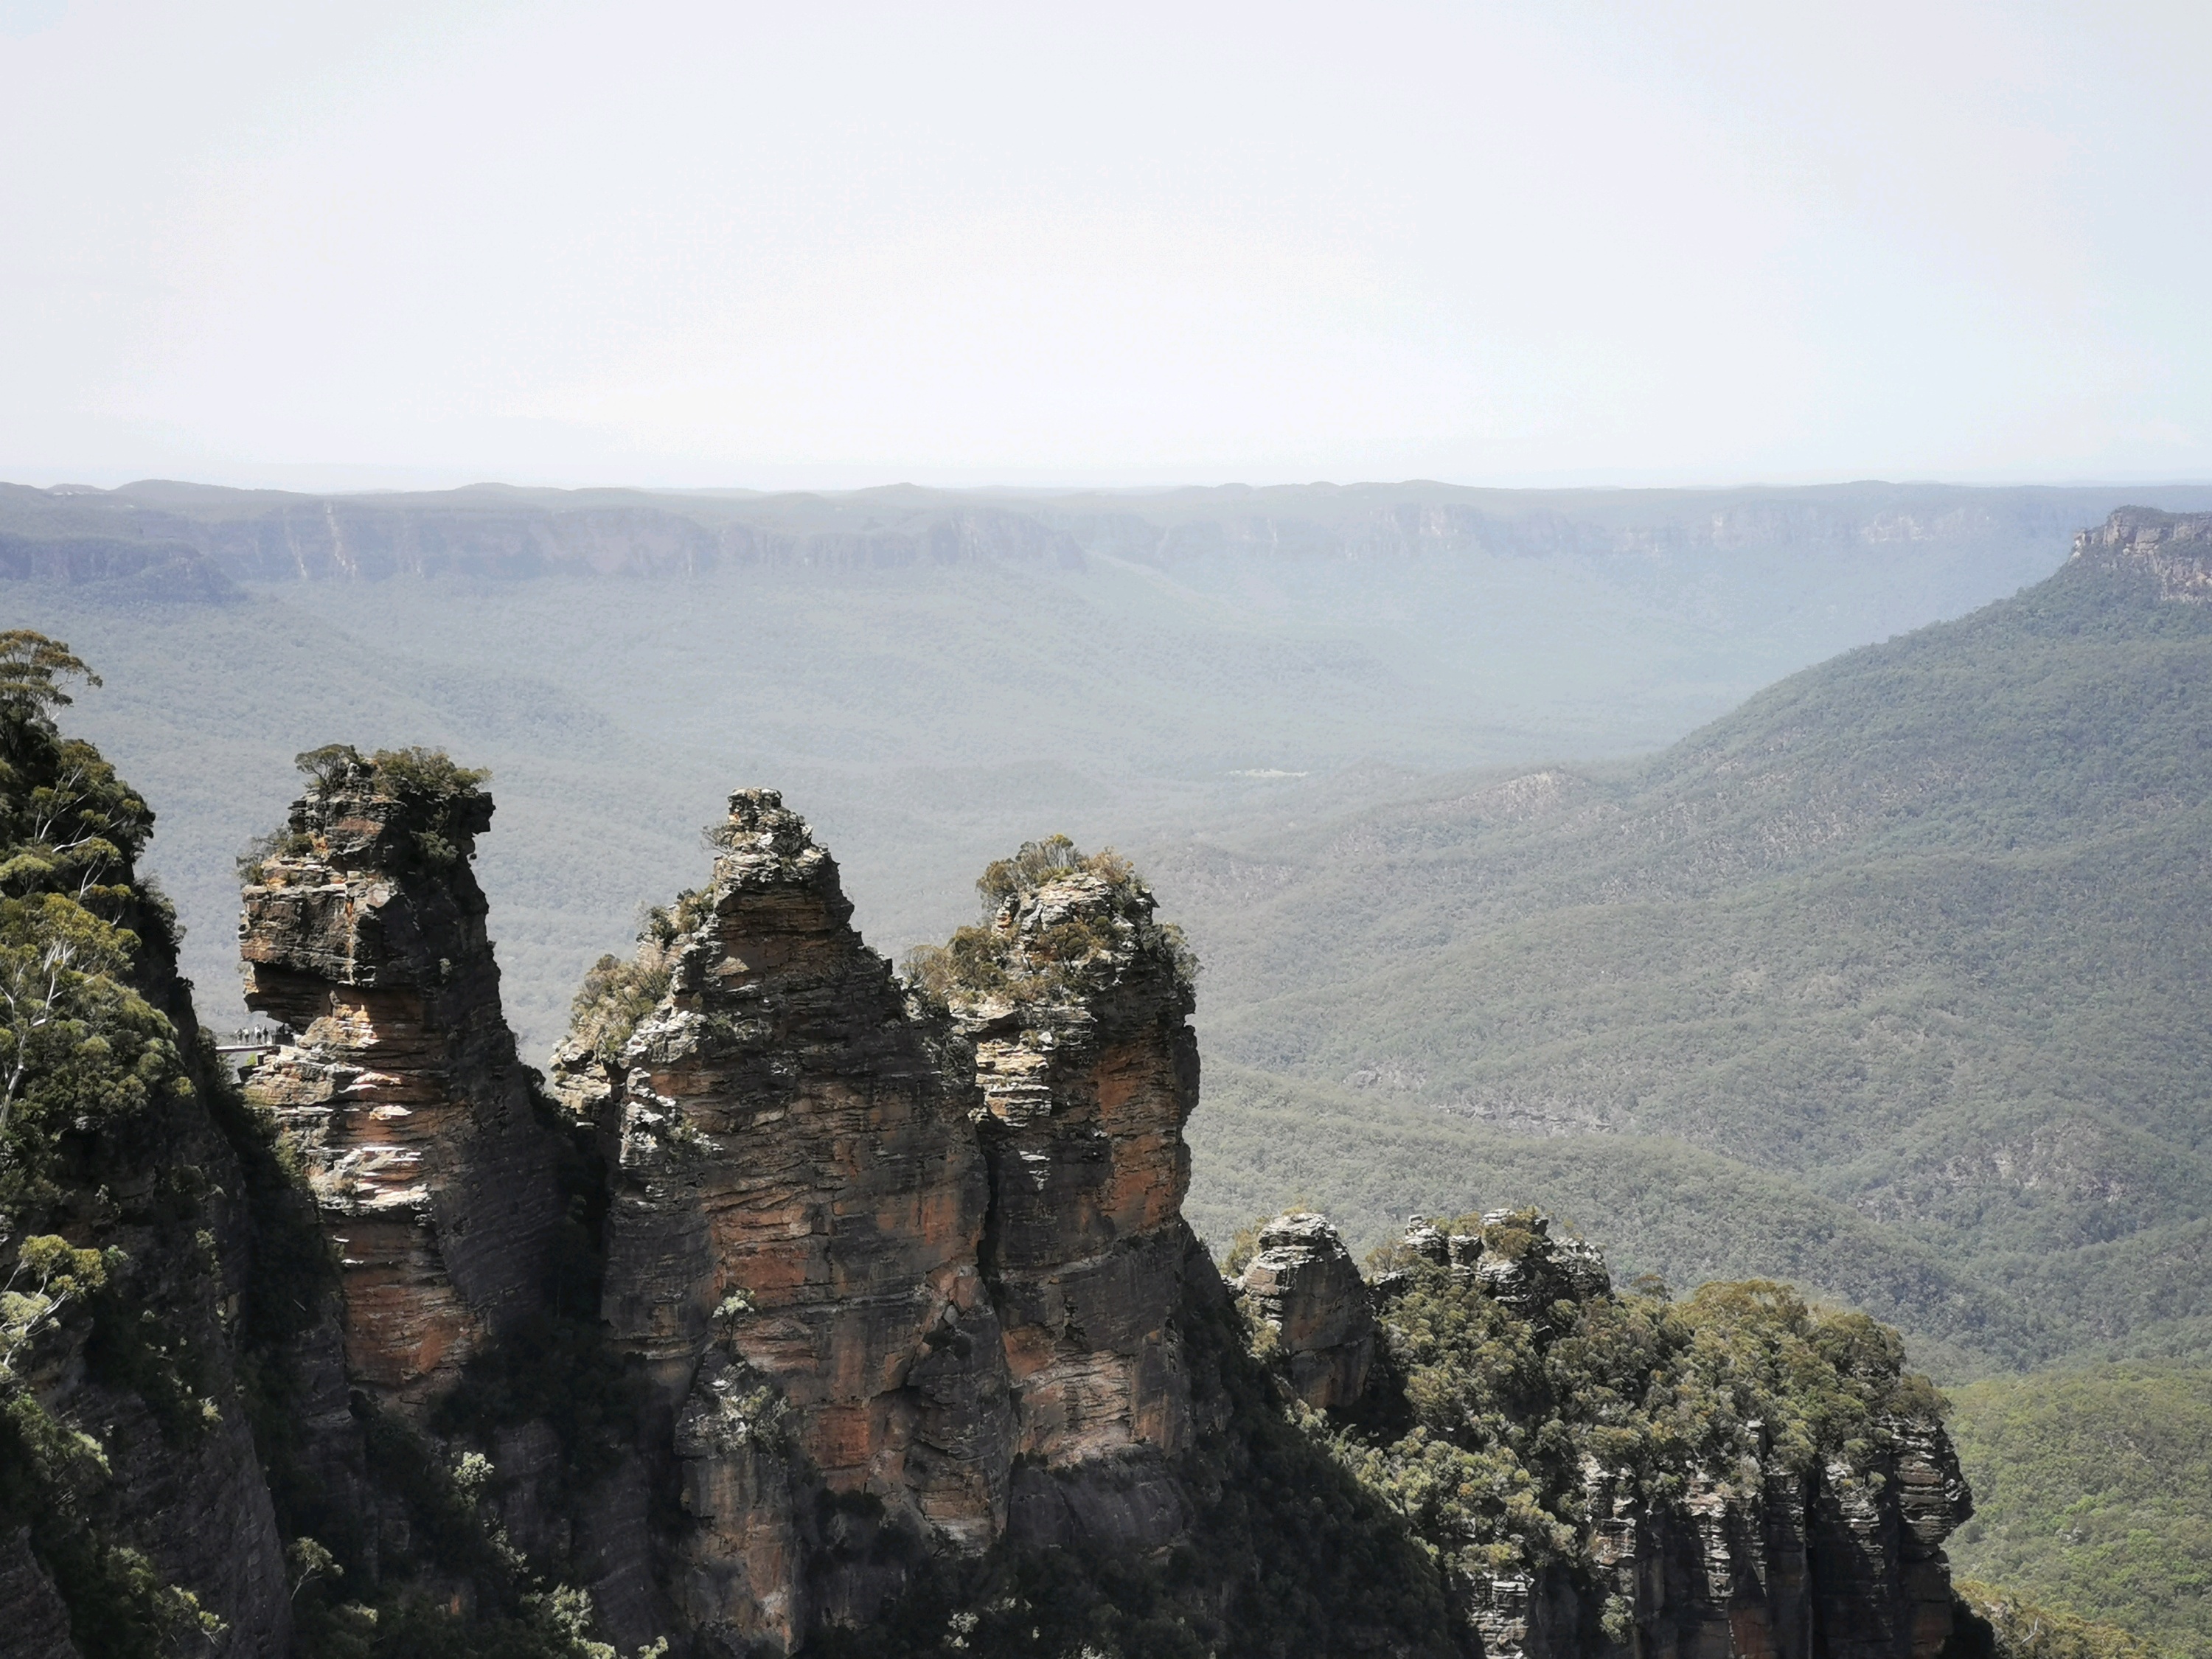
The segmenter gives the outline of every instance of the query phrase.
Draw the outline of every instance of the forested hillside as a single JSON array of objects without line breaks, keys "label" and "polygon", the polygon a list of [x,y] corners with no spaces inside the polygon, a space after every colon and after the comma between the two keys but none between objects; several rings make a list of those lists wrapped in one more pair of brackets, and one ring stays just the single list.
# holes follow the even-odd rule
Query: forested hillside
[{"label": "forested hillside", "polygon": [[1984,1380],[1957,1392],[1952,1423],[1976,1498],[1977,1515],[1951,1541],[1949,1551],[1962,1576],[1990,1581],[2136,1629],[2169,1653],[2200,1659],[2212,1650],[2212,1373],[2205,1366],[2136,1364]]},{"label": "forested hillside", "polygon": [[2194,1347],[2212,1310],[2204,1261],[2212,1197],[2202,1103],[2212,1086],[2208,832],[2212,827],[2212,606],[2163,598],[2154,578],[2081,563],[2018,599],[1800,673],[1644,765],[1609,773],[1559,769],[1473,781],[1447,794],[1229,848],[1195,849],[1159,878],[1184,903],[1209,969],[1211,1051],[1238,1066],[1239,1112],[1212,1119],[1200,1169],[1234,1171],[1239,1206],[1289,1188],[1385,1227],[1367,1171],[1394,1158],[1420,1174],[1432,1202],[1469,1203],[1510,1174],[1642,1263],[1686,1281],[1787,1245],[1788,1268],[1951,1346],[1963,1368],[2102,1348]]}]

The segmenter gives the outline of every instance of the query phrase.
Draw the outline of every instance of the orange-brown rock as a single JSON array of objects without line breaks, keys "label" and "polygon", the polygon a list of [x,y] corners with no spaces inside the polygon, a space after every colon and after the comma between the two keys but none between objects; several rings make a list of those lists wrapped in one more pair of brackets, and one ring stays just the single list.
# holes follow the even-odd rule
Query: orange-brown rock
[{"label": "orange-brown rock", "polygon": [[1258,1253],[1241,1274],[1238,1285],[1259,1320],[1273,1328],[1286,1364],[1291,1390],[1307,1404],[1322,1411],[1350,1407],[1363,1390],[1373,1356],[1375,1328],[1369,1291],[1337,1231],[1319,1214],[1300,1212],[1283,1214],[1261,1229]]},{"label": "orange-brown rock", "polygon": [[864,1613],[902,1580],[896,1540],[977,1549],[1003,1529],[1013,1442],[1000,1328],[975,1260],[988,1201],[984,1164],[968,1117],[973,1094],[939,1063],[944,1030],[912,1008],[885,963],[853,930],[834,861],[772,790],[734,794],[708,889],[678,902],[671,939],[647,947],[668,990],[613,1058],[598,1062],[572,1048],[560,1059],[564,1098],[599,1108],[615,1155],[603,1316],[615,1340],[644,1358],[670,1416],[681,1503],[690,1519],[668,1580],[686,1622],[732,1646],[767,1638],[791,1646],[816,1622]]},{"label": "orange-brown rock", "polygon": [[430,782],[337,753],[250,875],[240,929],[248,1005],[286,1027],[292,1039],[250,1073],[248,1097],[273,1111],[301,1154],[322,1218],[342,1258],[346,1368],[352,1382],[383,1397],[417,1403],[450,1382],[491,1331],[538,1305],[559,1206],[554,1176],[559,1129],[539,1115],[500,1006],[498,971],[485,927],[486,904],[468,864],[475,836],[488,828],[493,803],[464,775]]},{"label": "orange-brown rock", "polygon": [[1194,1249],[1180,1210],[1190,1175],[1182,1128],[1198,1098],[1199,1072],[1188,957],[1176,933],[1156,923],[1152,893],[1111,854],[1086,860],[1059,840],[1033,845],[985,878],[1001,899],[986,926],[958,937],[941,967],[959,1030],[972,1042],[983,1109],[976,1121],[990,1170],[992,1206],[981,1259],[1005,1332],[1022,1453],[1057,1471],[1103,1458],[1179,1451],[1189,1437],[1191,1395],[1174,1319]]}]

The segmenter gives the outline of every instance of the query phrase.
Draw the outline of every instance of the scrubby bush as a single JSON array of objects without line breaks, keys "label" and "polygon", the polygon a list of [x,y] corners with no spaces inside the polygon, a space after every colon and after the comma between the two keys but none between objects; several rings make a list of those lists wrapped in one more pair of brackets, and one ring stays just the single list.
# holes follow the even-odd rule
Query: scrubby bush
[{"label": "scrubby bush", "polygon": [[[975,885],[985,912],[981,924],[959,928],[945,945],[915,947],[902,963],[908,982],[929,1000],[942,1006],[995,998],[1019,1006],[1052,1003],[1079,992],[1094,971],[1119,957],[1162,963],[1187,994],[1194,984],[1199,964],[1179,926],[1156,921],[1152,893],[1128,860],[1110,848],[1085,855],[1066,836],[1059,834],[1024,844],[1013,857],[991,863]],[[1055,921],[1042,923],[1032,908],[1047,890],[1065,885],[1073,903]]]}]

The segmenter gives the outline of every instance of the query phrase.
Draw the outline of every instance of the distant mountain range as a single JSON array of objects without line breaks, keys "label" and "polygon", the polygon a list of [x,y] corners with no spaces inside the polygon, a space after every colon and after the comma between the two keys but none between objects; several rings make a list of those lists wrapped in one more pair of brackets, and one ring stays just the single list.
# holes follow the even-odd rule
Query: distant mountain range
[{"label": "distant mountain range", "polygon": [[1921,553],[1994,544],[2049,545],[2126,501],[2180,507],[2212,507],[2212,487],[1985,489],[1872,483],[1814,488],[1707,490],[1497,490],[1424,483],[1096,492],[942,491],[907,485],[835,494],[528,489],[488,484],[437,493],[317,495],[147,480],[112,490],[0,486],[0,574],[88,583],[128,582],[175,597],[218,595],[234,581],[378,580],[402,575],[688,574],[730,567],[890,568],[949,563],[1066,564],[1100,556],[1169,567],[1225,553],[1279,559],[1396,560],[1445,556],[1667,557],[1786,549],[1810,554],[1911,548]]},{"label": "distant mountain range", "polygon": [[2011,601],[1804,671],[1639,766],[1479,776],[1448,792],[1229,848],[1193,847],[1161,872],[1207,959],[1207,1052],[1238,1068],[1214,1091],[1240,1103],[1200,1126],[1201,1224],[1219,1227],[1271,1180],[1383,1234],[1385,1191],[1452,1210],[1510,1189],[1565,1208],[1610,1248],[1681,1283],[1761,1263],[1883,1312],[1972,1370],[2094,1351],[2201,1351],[2212,1317],[2212,520],[2133,512],[2081,538],[2068,568]]}]

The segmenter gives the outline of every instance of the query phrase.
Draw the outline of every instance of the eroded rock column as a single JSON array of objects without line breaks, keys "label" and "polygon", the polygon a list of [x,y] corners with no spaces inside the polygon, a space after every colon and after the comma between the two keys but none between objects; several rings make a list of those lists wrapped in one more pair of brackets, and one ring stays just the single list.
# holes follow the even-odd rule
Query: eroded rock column
[{"label": "eroded rock column", "polygon": [[302,1157],[323,1221],[343,1261],[345,1367],[351,1383],[395,1401],[419,1403],[457,1378],[460,1364],[503,1324],[541,1306],[559,1205],[556,1173],[560,1130],[538,1115],[500,1006],[498,970],[485,929],[486,903],[469,866],[475,836],[488,828],[494,805],[471,775],[418,755],[386,769],[346,752],[325,756],[315,787],[293,805],[288,825],[248,872],[240,933],[247,1004],[293,1035],[247,1076],[248,1097],[273,1111]]},{"label": "eroded rock column", "polygon": [[[1204,1262],[1180,1213],[1190,1173],[1182,1127],[1198,1099],[1199,1070],[1188,957],[1175,933],[1155,924],[1151,892],[1111,855],[1085,861],[1063,848],[1066,864],[1006,877],[1012,887],[987,926],[954,941],[949,1000],[961,1032],[972,1042],[983,1109],[977,1123],[991,1174],[991,1212],[981,1258],[1003,1322],[1022,1451],[1048,1472],[1094,1465],[1097,1514],[1083,1515],[1082,1484],[1038,1477],[1016,1515],[1021,1531],[1042,1541],[1075,1541],[1091,1533],[1135,1541],[1174,1536],[1185,1520],[1178,1492],[1158,1473],[1158,1455],[1179,1450],[1189,1437],[1190,1392],[1174,1318],[1192,1261]],[[1152,1455],[1150,1467],[1109,1471],[1103,1463],[1134,1452]]]},{"label": "eroded rock column", "polygon": [[1375,1329],[1370,1296],[1358,1268],[1334,1226],[1319,1214],[1291,1212],[1267,1224],[1259,1234],[1260,1250],[1239,1278],[1238,1285],[1258,1318],[1273,1330],[1286,1360],[1291,1391],[1307,1404],[1322,1411],[1349,1408],[1363,1390],[1373,1357]]},{"label": "eroded rock column", "polygon": [[933,1048],[947,1034],[909,1006],[890,968],[854,931],[834,860],[772,790],[733,794],[708,888],[678,901],[646,971],[665,974],[666,992],[611,1060],[565,1056],[564,1097],[603,1111],[616,1154],[604,1313],[616,1341],[644,1355],[672,1419],[681,1500],[689,1517],[671,1588],[690,1621],[727,1641],[797,1641],[818,1621],[865,1615],[901,1582],[912,1540],[980,1549],[1003,1529],[1013,1439],[1000,1328],[976,1261],[988,1205],[985,1169],[969,1118],[973,1097]]}]

